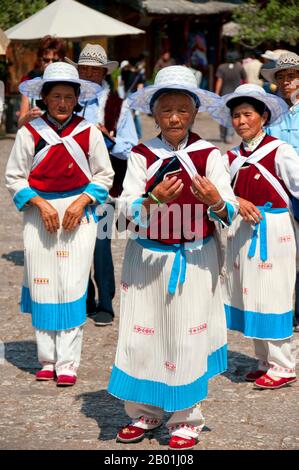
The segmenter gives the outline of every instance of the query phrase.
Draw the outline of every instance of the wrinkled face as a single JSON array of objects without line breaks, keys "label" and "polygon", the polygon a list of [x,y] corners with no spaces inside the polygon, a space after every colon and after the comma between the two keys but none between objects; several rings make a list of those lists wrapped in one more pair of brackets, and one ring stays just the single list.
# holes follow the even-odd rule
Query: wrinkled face
[{"label": "wrinkled face", "polygon": [[57,85],[52,88],[48,95],[43,98],[44,101],[47,106],[49,114],[55,119],[59,122],[63,123],[72,113],[74,108],[77,103],[77,98],[74,90],[72,86],[66,85]]},{"label": "wrinkled face", "polygon": [[153,114],[156,122],[160,128],[163,135],[167,141],[175,147],[186,137],[188,130],[192,127],[197,111],[194,103],[191,97],[180,93],[168,93],[159,97],[154,106]]},{"label": "wrinkled face", "polygon": [[104,79],[107,73],[107,69],[106,69],[102,67],[90,66],[82,65],[78,65],[78,69],[79,77],[82,79],[91,81],[100,85]]},{"label": "wrinkled face", "polygon": [[[299,98],[299,70],[291,69],[287,69],[279,71],[275,74],[275,79],[282,95],[284,99],[292,101],[293,92],[296,96],[296,90],[298,90],[297,94],[297,101]],[[294,102],[296,101],[295,98]]]},{"label": "wrinkled face", "polygon": [[252,139],[260,132],[268,117],[268,113],[266,111],[262,116],[256,111],[254,107],[246,103],[242,103],[241,105],[237,106],[233,109],[232,116],[232,123],[234,128],[236,132],[243,140],[248,141]]}]

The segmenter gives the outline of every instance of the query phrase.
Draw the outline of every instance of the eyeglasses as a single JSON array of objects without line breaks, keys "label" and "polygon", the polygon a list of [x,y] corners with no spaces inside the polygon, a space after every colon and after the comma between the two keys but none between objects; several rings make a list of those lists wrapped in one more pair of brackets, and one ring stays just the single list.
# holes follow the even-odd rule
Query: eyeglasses
[{"label": "eyeglasses", "polygon": [[42,60],[43,62],[48,64],[48,63],[52,62],[54,63],[59,61],[59,59],[53,59],[45,57],[42,57]]}]

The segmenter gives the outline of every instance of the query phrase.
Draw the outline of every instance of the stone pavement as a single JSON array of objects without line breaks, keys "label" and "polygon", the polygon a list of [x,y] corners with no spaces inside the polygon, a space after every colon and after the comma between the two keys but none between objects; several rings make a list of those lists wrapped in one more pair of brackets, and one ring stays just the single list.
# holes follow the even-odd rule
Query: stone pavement
[{"label": "stone pavement", "polygon": [[[82,359],[77,384],[71,388],[57,388],[54,382],[48,383],[35,382],[34,375],[39,368],[36,353],[35,339],[29,316],[19,315],[19,300],[23,261],[22,242],[22,219],[15,209],[5,188],[1,176],[0,201],[0,215],[2,223],[0,229],[0,317],[1,321],[0,346],[0,449],[48,449],[163,450],[167,449],[167,433],[163,427],[139,444],[124,445],[115,443],[115,436],[119,427],[129,422],[123,410],[122,402],[111,396],[106,391],[116,346],[118,327],[118,316],[112,327],[97,328],[89,318],[85,327]],[[210,382],[208,399],[203,402],[203,409],[206,419],[206,426],[196,449],[299,449],[299,389],[298,384],[276,391],[261,391],[253,389],[252,384],[244,382],[244,374],[256,365],[251,342],[237,333],[229,333],[229,366],[228,371]],[[203,114],[197,118],[195,129],[199,129],[202,137],[213,141],[224,150],[224,146],[217,139],[219,126]],[[124,241],[113,241],[113,248],[117,285],[119,284],[124,245]],[[2,176],[13,142],[12,138],[0,139],[0,171]],[[144,138],[153,136],[155,131],[151,117],[143,116]],[[119,296],[117,292],[114,310],[119,311]]]}]

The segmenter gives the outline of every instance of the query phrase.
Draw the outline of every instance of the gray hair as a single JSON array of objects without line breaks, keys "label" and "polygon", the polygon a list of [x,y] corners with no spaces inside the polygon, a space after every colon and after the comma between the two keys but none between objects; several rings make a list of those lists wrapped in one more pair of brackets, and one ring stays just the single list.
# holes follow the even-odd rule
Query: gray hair
[{"label": "gray hair", "polygon": [[185,93],[184,90],[171,90],[169,91],[170,92],[166,91],[157,97],[157,98],[154,102],[152,108],[152,114],[155,115],[157,105],[160,99],[166,95],[171,94],[182,94],[188,97],[191,101],[194,107],[194,111],[197,109],[196,102],[194,98],[192,97],[190,93]]}]

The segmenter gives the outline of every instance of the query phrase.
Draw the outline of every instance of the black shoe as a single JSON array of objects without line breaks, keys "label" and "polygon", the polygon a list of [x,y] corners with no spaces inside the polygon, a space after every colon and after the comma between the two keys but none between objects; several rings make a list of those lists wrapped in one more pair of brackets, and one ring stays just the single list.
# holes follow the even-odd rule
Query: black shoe
[{"label": "black shoe", "polygon": [[104,326],[111,325],[113,321],[113,316],[111,313],[103,311],[100,311],[99,313],[98,311],[94,317],[95,326]]},{"label": "black shoe", "polygon": [[88,303],[88,301],[86,305],[87,317],[91,317],[95,316],[97,312],[96,309],[96,304],[94,303]]}]

